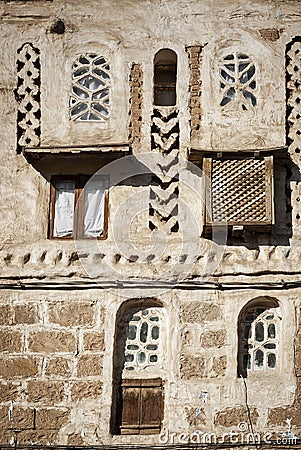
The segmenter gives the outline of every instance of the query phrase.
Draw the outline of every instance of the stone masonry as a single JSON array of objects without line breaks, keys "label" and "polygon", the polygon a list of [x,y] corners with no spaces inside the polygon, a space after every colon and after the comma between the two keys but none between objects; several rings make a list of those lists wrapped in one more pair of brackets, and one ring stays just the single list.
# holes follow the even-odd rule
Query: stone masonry
[{"label": "stone masonry", "polygon": [[[0,311],[0,445],[102,446],[178,444],[194,443],[195,433],[216,439],[216,448],[227,442],[234,447],[246,441],[231,443],[230,433],[258,434],[268,448],[279,448],[290,438],[291,449],[301,438],[301,280],[300,139],[301,33],[300,4],[299,0],[215,1],[152,0],[140,1],[0,0],[1,35],[0,104],[1,124]],[[262,223],[220,223],[215,227],[207,224],[213,164],[205,176],[203,161],[238,160],[261,161],[265,189],[260,193],[262,203],[269,202],[272,220]],[[142,398],[145,386],[164,398],[159,434],[137,423],[135,434],[122,434],[121,384],[129,379]],[[156,355],[162,364],[144,367],[142,357],[131,375],[126,373],[126,339],[130,339],[129,317],[136,321],[153,308],[161,311],[162,326],[157,333]],[[99,173],[108,183],[103,209],[105,233],[99,238],[84,239],[77,233],[87,212],[83,179]],[[154,57],[160,50],[170,49],[177,55],[176,105],[154,105]],[[51,236],[52,218],[60,189],[54,187],[54,178],[71,182],[75,200],[72,237]],[[166,89],[170,63],[162,60],[162,90]],[[239,208],[240,195],[225,199]],[[266,313],[265,332],[259,318]],[[254,174],[243,173],[247,181]],[[147,350],[156,348],[152,341]]]}]

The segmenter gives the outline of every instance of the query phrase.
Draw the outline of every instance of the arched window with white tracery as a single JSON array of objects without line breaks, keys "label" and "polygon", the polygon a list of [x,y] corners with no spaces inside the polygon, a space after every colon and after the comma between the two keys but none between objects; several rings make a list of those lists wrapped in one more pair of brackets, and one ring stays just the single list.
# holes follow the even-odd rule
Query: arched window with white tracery
[{"label": "arched window with white tracery", "polygon": [[163,391],[165,372],[166,317],[164,308],[155,304],[150,303],[143,306],[132,307],[123,312],[118,319],[114,358],[114,389],[111,428],[113,434],[156,434],[160,432],[163,418]]},{"label": "arched window with white tracery", "polygon": [[252,57],[243,52],[234,52],[222,57],[220,64],[220,87],[222,96],[220,104],[223,108],[234,105],[240,109],[247,110],[254,109],[257,105],[256,91],[257,87],[256,74],[256,68]]},{"label": "arched window with white tracery", "polygon": [[105,122],[109,117],[110,109],[110,67],[107,59],[103,56],[92,53],[87,53],[78,57],[72,66],[72,84],[69,105],[69,109],[70,119],[76,121],[92,121]]},{"label": "arched window with white tracery", "polygon": [[240,376],[247,377],[251,373],[273,372],[279,368],[279,353],[280,331],[280,313],[278,303],[274,300],[269,299],[265,301],[263,297],[261,301],[252,301],[246,305],[240,314],[238,327],[239,337],[238,362],[238,372]]}]

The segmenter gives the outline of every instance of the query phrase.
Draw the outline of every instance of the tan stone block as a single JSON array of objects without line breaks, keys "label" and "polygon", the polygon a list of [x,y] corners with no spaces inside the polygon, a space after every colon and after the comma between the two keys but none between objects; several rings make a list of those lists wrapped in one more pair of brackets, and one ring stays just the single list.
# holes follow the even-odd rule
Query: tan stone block
[{"label": "tan stone block", "polygon": [[98,376],[102,375],[103,360],[103,356],[101,355],[85,355],[81,357],[78,359],[77,374],[79,377],[92,376]]},{"label": "tan stone block", "polygon": [[206,416],[204,410],[200,409],[199,410],[197,406],[193,407],[186,407],[185,409],[185,413],[186,419],[190,427],[197,427],[200,425],[205,425],[206,423]]},{"label": "tan stone block", "polygon": [[278,40],[280,36],[279,30],[275,28],[269,28],[265,29],[260,29],[259,32],[262,38],[266,40],[270,40],[270,41],[274,42]]},{"label": "tan stone block", "polygon": [[[222,410],[216,413],[214,420],[214,424],[217,426],[228,427],[232,428],[237,426],[240,422],[249,422],[248,412],[245,406],[238,406],[234,407],[229,407]],[[257,409],[252,407],[250,410],[251,418],[253,425],[257,425],[259,415]]]},{"label": "tan stone block", "polygon": [[100,398],[100,397],[102,390],[102,383],[98,381],[77,381],[71,384],[71,395],[72,401],[89,399],[92,398]]},{"label": "tan stone block", "polygon": [[12,325],[14,322],[14,312],[12,307],[10,304],[6,304],[4,305],[0,305],[0,325]]},{"label": "tan stone block", "polygon": [[222,356],[213,358],[212,369],[210,373],[210,376],[213,377],[225,376],[227,365],[227,356],[225,355]]},{"label": "tan stone block", "polygon": [[6,330],[1,330],[0,333],[0,352],[10,352],[12,353],[17,352],[21,352],[22,340],[21,341],[22,336],[22,333],[18,331]]},{"label": "tan stone block", "polygon": [[54,303],[49,303],[48,307],[49,315],[49,321],[63,326],[79,326],[90,325],[94,324],[95,304],[91,302],[72,302],[74,303],[66,302],[58,302]]},{"label": "tan stone block", "polygon": [[73,433],[68,436],[67,444],[69,445],[76,446],[83,446],[84,444],[83,438],[82,438],[80,434],[77,434]]},{"label": "tan stone block", "polygon": [[182,306],[181,310],[181,314],[182,322],[195,323],[202,323],[208,321],[213,321],[217,320],[221,318],[221,311],[220,307],[216,304],[212,303],[208,303],[193,301]]},{"label": "tan stone block", "polygon": [[287,418],[293,418],[293,425],[299,428],[301,427],[301,412],[300,405],[296,403],[296,406],[288,407],[279,407],[272,409],[269,410],[268,418],[268,422],[267,425],[269,426],[278,425],[284,427],[286,422],[285,422]]},{"label": "tan stone block", "polygon": [[297,386],[295,396],[295,402],[296,404],[300,404],[301,402],[301,376],[299,375],[297,375],[296,378],[296,384]]},{"label": "tan stone block", "polygon": [[24,378],[33,376],[38,374],[39,368],[39,359],[32,357],[19,357],[14,357],[0,358],[0,377],[7,378],[21,377]]},{"label": "tan stone block", "polygon": [[38,429],[55,430],[59,430],[63,426],[69,421],[69,410],[65,408],[64,409],[54,408],[45,408],[43,409],[37,408],[36,413],[36,428]]},{"label": "tan stone block", "polygon": [[34,418],[35,412],[34,408],[24,408],[15,405],[12,410],[10,417],[9,414],[9,406],[2,406],[0,409],[0,428],[5,429],[15,429],[17,430],[30,429],[34,428]]},{"label": "tan stone block", "polygon": [[201,357],[188,356],[185,356],[181,357],[181,367],[180,365],[181,374],[182,378],[188,379],[193,378],[198,378],[204,376],[205,366],[205,358]]},{"label": "tan stone block", "polygon": [[202,113],[202,109],[199,107],[194,107],[192,111],[192,114],[195,115],[200,116]]},{"label": "tan stone block", "polygon": [[14,308],[14,324],[32,324],[37,323],[39,322],[37,305],[26,304],[24,305],[15,305]]},{"label": "tan stone block", "polygon": [[13,382],[1,382],[0,385],[0,402],[16,401],[19,397],[21,389],[21,383],[19,382],[11,383]]},{"label": "tan stone block", "polygon": [[59,444],[58,439],[58,432],[56,431],[45,429],[47,430],[37,430],[23,431],[19,433],[18,434],[18,443],[21,445],[30,445],[30,447],[33,443],[37,445],[55,445]]},{"label": "tan stone block", "polygon": [[189,53],[192,57],[194,56],[198,56],[198,55],[201,51],[201,47],[199,46],[192,46],[188,48]]},{"label": "tan stone block", "polygon": [[15,434],[12,430],[8,430],[6,429],[0,428],[0,441],[2,445],[11,445],[11,441]]},{"label": "tan stone block", "polygon": [[57,381],[28,381],[26,390],[27,394],[27,400],[30,402],[38,402],[42,403],[46,405],[50,405],[56,403],[62,402],[66,396],[64,390],[64,383]]},{"label": "tan stone block", "polygon": [[64,352],[74,352],[76,347],[76,343],[75,338],[73,334],[69,332],[51,331],[38,331],[30,333],[28,340],[29,346],[29,350],[33,352],[43,352],[47,353]]},{"label": "tan stone block", "polygon": [[220,330],[216,331],[210,331],[206,332],[201,335],[200,343],[202,347],[207,348],[213,347],[216,348],[225,345],[226,335],[226,330]]},{"label": "tan stone block", "polygon": [[104,331],[96,332],[98,331],[93,331],[89,332],[85,332],[83,336],[83,344],[84,350],[95,351],[104,351],[105,349],[105,335]]},{"label": "tan stone block", "polygon": [[46,376],[56,376],[69,377],[71,373],[70,366],[71,363],[69,359],[61,357],[56,357],[52,358],[48,358],[46,364],[45,372]]}]

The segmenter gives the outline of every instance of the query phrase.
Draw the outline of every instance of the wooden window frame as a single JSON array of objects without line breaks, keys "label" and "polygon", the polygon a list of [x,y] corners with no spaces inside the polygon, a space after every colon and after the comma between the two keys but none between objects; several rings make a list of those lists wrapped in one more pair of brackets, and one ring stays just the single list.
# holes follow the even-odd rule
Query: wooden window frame
[{"label": "wooden window frame", "polygon": [[[108,198],[108,187],[105,191],[104,208],[104,225],[102,234],[97,237],[83,236],[84,210],[84,195],[81,195],[84,191],[86,184],[93,175],[56,175],[51,177],[50,196],[49,226],[49,238],[56,240],[90,239],[94,239],[103,240],[107,238],[108,222],[108,213],[109,209]],[[61,181],[75,181],[74,196],[74,208],[73,231],[72,236],[53,236],[55,208],[56,189],[54,183]],[[107,179],[107,176],[102,178]]]},{"label": "wooden window frame", "polygon": [[265,163],[265,183],[266,187],[265,194],[266,210],[267,220],[263,221],[241,221],[237,220],[231,221],[222,221],[212,220],[210,213],[212,209],[212,191],[211,187],[212,179],[212,160],[215,159],[229,160],[233,159],[238,160],[251,159],[251,156],[243,156],[232,153],[233,154],[224,152],[221,157],[219,154],[203,157],[203,171],[205,175],[205,204],[203,221],[204,225],[204,234],[207,235],[211,233],[213,228],[218,229],[226,226],[230,228],[233,227],[251,227],[258,231],[269,231],[274,222],[274,169],[273,156],[260,156],[259,159],[263,159]]},{"label": "wooden window frame", "polygon": [[[154,378],[152,379],[126,379],[122,380],[121,389],[121,422],[119,428],[120,434],[124,435],[151,434],[159,434],[161,430],[163,418],[164,406],[163,383],[161,378]],[[144,403],[151,398],[146,395],[152,391],[159,400],[157,405],[157,409],[150,407],[151,414],[155,413],[156,418],[152,417],[153,418],[148,417],[148,411],[147,407],[151,406]],[[136,405],[132,404],[136,401]]]}]

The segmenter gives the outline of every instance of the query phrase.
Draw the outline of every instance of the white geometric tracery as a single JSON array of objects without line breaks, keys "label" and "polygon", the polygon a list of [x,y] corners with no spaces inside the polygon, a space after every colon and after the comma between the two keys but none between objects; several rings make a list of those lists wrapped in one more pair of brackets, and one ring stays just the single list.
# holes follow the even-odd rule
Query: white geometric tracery
[{"label": "white geometric tracery", "polygon": [[225,106],[230,103],[233,102],[237,103],[244,110],[251,109],[257,106],[257,101],[254,92],[256,90],[255,67],[254,63],[251,57],[243,53],[235,52],[222,58],[220,70],[220,86],[222,93],[222,99],[220,103],[221,106]]},{"label": "white geometric tracery", "polygon": [[130,317],[128,323],[126,332],[125,355],[125,361],[124,368],[127,370],[143,369],[147,367],[152,367],[157,369],[162,367],[161,336],[163,315],[160,308],[147,308],[134,313]]},{"label": "white geometric tracery", "polygon": [[269,308],[263,305],[249,308],[245,311],[242,317],[241,330],[241,346],[240,353],[242,369],[245,371],[268,370],[277,368],[277,363],[279,339],[279,317],[275,308]]},{"label": "white geometric tracery", "polygon": [[70,119],[78,121],[103,121],[107,120],[109,116],[110,94],[110,67],[107,61],[103,56],[99,56],[93,53],[88,53],[77,58],[72,67],[72,85],[70,97]]}]

